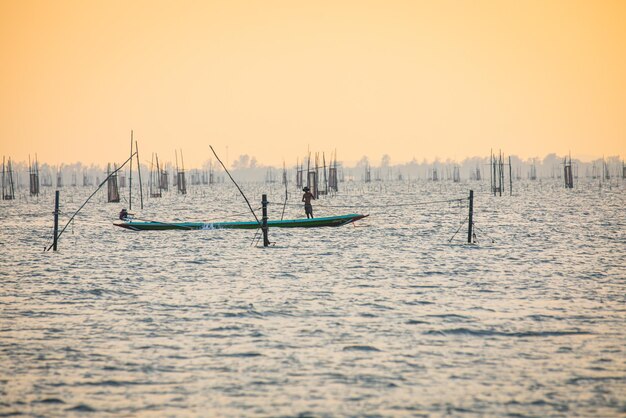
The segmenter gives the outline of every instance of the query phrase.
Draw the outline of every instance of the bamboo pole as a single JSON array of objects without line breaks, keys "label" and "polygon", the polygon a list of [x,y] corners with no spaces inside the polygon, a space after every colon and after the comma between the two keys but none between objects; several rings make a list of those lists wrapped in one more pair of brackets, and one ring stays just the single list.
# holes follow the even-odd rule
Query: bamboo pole
[{"label": "bamboo pole", "polygon": [[469,206],[468,227],[468,244],[472,244],[473,230],[473,190],[470,190],[469,199]]},{"label": "bamboo pole", "polygon": [[[109,178],[120,170],[130,161],[131,161],[134,155],[131,155],[129,159],[124,162],[121,166],[103,180],[97,188],[87,199],[71,217],[62,230],[58,233],[57,240],[66,229],[68,225],[72,222],[74,218],[80,211],[89,201],[102,187],[106,183],[107,183]],[[44,251],[48,251],[53,247],[51,245]]]},{"label": "bamboo pole", "polygon": [[[143,197],[142,182],[141,175],[140,162],[138,152],[138,145],[136,140],[135,142],[135,152],[137,160],[137,164],[139,180],[140,192],[140,204],[142,211],[143,209]],[[132,157],[131,160],[132,162]]]},{"label": "bamboo pole", "polygon": [[132,165],[133,145],[133,130],[131,130],[130,152],[131,158],[130,158],[129,179],[129,210],[132,210]]},{"label": "bamboo pole", "polygon": [[58,189],[55,192],[55,200],[54,221],[54,226],[53,241],[52,248],[53,246],[53,251],[57,251],[58,233],[58,226],[59,204],[59,197],[60,193]]},{"label": "bamboo pole", "polygon": [[266,194],[262,194],[262,225],[263,241],[263,245],[264,247],[268,247],[270,243],[269,239],[268,238],[268,220],[267,207],[268,203]]},{"label": "bamboo pole", "polygon": [[509,155],[509,165],[510,189],[510,194],[512,197],[512,171],[511,158]]},{"label": "bamboo pole", "polygon": [[229,177],[233,182],[243,197],[252,213],[257,223],[259,224],[261,223],[256,215],[249,202],[247,198],[239,186],[235,181],[232,176],[229,172],[224,164],[217,155],[215,151],[211,145],[209,145],[210,148],[218,161],[222,166]]}]

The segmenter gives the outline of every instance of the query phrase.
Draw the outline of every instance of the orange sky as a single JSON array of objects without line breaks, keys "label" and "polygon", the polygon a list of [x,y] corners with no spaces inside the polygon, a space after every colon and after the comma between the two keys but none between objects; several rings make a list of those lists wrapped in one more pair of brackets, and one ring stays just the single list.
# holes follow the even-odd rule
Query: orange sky
[{"label": "orange sky", "polygon": [[0,0],[0,152],[20,162],[37,152],[41,162],[122,162],[128,153],[130,132],[133,128],[145,161],[156,151],[162,161],[174,161],[174,149],[183,149],[186,167],[197,166],[212,156],[207,145],[212,144],[224,159],[227,146],[230,162],[245,152],[265,164],[292,164],[308,151],[338,151],[340,160],[352,162],[367,154],[374,163],[386,152],[395,164],[413,159],[456,158],[488,154],[491,147],[526,158],[554,152],[585,158],[626,154],[626,1],[512,1],[392,1],[180,1]]}]

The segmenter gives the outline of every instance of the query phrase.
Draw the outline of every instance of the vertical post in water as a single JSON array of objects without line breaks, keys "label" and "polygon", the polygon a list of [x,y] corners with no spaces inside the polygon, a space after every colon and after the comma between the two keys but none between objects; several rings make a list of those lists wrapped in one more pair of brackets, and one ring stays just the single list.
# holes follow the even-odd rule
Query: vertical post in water
[{"label": "vertical post in water", "polygon": [[137,158],[138,174],[139,178],[140,198],[140,202],[141,208],[143,211],[143,199],[142,182],[141,177],[140,162],[138,152],[138,148],[137,141],[135,141],[135,150]]},{"label": "vertical post in water", "polygon": [[495,159],[493,155],[493,148],[491,151],[491,155],[489,158],[489,179],[491,182],[491,191],[495,197],[496,193],[496,163]]},{"label": "vertical post in water", "polygon": [[510,196],[512,196],[512,169],[511,158],[509,155],[509,177],[510,183]]},{"label": "vertical post in water", "polygon": [[472,244],[473,228],[473,190],[470,190],[469,199],[469,207],[468,228],[468,244]]},{"label": "vertical post in water", "polygon": [[5,161],[5,157],[3,156],[2,175],[2,200],[5,200]]},{"label": "vertical post in water", "polygon": [[263,242],[263,246],[265,247],[269,246],[270,243],[268,237],[268,228],[267,223],[268,219],[267,212],[267,195],[263,193],[262,198],[262,224]]},{"label": "vertical post in water", "polygon": [[130,148],[130,159],[129,178],[129,210],[132,210],[132,166],[133,146],[133,130],[131,130],[131,139],[130,143],[131,147]]},{"label": "vertical post in water", "polygon": [[504,182],[504,178],[502,152],[500,151],[498,162],[498,180],[499,188],[498,186],[499,196],[502,196],[502,191]]},{"label": "vertical post in water", "polygon": [[54,222],[53,251],[57,251],[58,228],[59,203],[59,197],[60,193],[59,190],[55,190],[55,203],[54,218]]}]

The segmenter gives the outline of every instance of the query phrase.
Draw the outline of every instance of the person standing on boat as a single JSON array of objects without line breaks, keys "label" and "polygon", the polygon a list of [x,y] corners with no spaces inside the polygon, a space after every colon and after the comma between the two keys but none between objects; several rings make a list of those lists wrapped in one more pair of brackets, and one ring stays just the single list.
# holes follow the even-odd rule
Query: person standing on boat
[{"label": "person standing on boat", "polygon": [[304,206],[306,215],[307,215],[307,219],[310,218],[314,218],[313,214],[313,210],[311,202],[312,198],[314,200],[315,198],[308,187],[304,187],[303,190],[305,192],[302,198],[302,202],[304,202]]}]

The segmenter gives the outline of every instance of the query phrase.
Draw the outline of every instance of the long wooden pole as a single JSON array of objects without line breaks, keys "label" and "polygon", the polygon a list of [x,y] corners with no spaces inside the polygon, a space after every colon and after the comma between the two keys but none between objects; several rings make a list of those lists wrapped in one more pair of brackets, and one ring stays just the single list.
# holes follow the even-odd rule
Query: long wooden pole
[{"label": "long wooden pole", "polygon": [[269,246],[270,242],[268,238],[268,222],[267,205],[268,203],[266,194],[262,194],[262,224],[263,242],[263,246],[265,247]]},{"label": "long wooden pole", "polygon": [[511,158],[509,155],[509,168],[510,186],[510,194],[512,197],[512,171]]},{"label": "long wooden pole", "polygon": [[500,172],[500,196],[502,196],[503,189],[504,185],[504,168],[503,155],[501,151],[500,150],[499,164],[500,164],[499,168]]},{"label": "long wooden pole", "polygon": [[470,190],[469,199],[469,206],[468,227],[468,244],[472,244],[473,226],[473,190]]},{"label": "long wooden pole", "polygon": [[491,192],[492,190],[494,197],[496,194],[496,164],[493,157],[493,148],[491,151],[491,155],[489,158],[489,180],[491,184]]},{"label": "long wooden pole", "polygon": [[142,183],[140,166],[140,162],[138,152],[138,145],[136,140],[135,143],[135,149],[137,161],[139,181],[140,191],[140,196],[141,208],[143,211],[143,198]]},{"label": "long wooden pole", "polygon": [[132,210],[132,165],[133,145],[133,130],[131,130],[130,152],[131,158],[130,158],[129,179],[129,210]]},{"label": "long wooden pole", "polygon": [[5,195],[5,157],[3,156],[2,175],[2,200],[4,200],[6,196]]},{"label": "long wooden pole", "polygon": [[220,163],[231,180],[235,185],[246,202],[254,217],[257,223],[261,224],[261,223],[256,215],[249,202],[247,198],[239,186],[233,178],[222,161],[220,159],[211,145],[209,145],[209,146],[216,158]]},{"label": "long wooden pole", "polygon": [[309,187],[310,190],[311,186],[309,182],[309,178],[310,164],[311,156],[310,151],[308,155],[307,169],[307,173],[306,186]]},{"label": "long wooden pole", "polygon": [[285,165],[285,161],[283,164],[283,176],[285,188],[285,199],[281,216],[281,221],[283,220],[287,202],[288,198],[288,184],[287,173]]},{"label": "long wooden pole", "polygon": [[[130,161],[131,161],[134,155],[131,155],[129,159],[128,159],[118,168],[107,176],[100,184],[97,188],[87,199],[71,217],[62,230],[58,233],[57,240],[67,228],[67,227],[78,213],[100,189],[106,183],[107,183],[109,178],[115,174],[120,170]],[[52,245],[45,250],[48,251],[52,248]]]},{"label": "long wooden pole", "polygon": [[58,226],[59,204],[59,197],[60,193],[58,189],[55,192],[55,200],[54,221],[54,230],[53,241],[52,248],[53,246],[53,251],[57,251],[58,233]]}]

